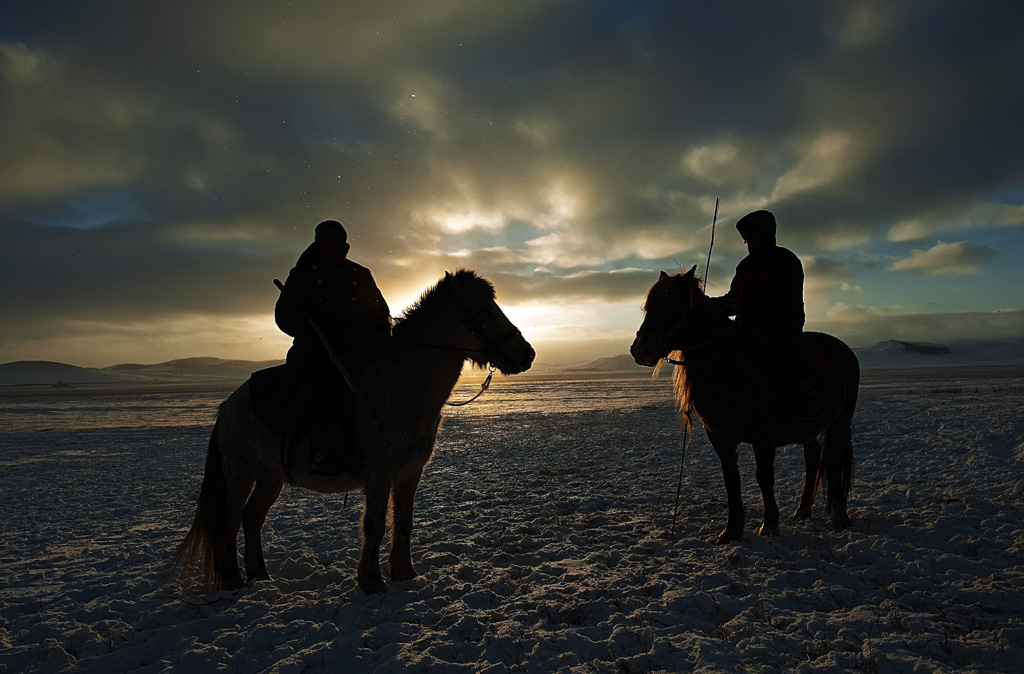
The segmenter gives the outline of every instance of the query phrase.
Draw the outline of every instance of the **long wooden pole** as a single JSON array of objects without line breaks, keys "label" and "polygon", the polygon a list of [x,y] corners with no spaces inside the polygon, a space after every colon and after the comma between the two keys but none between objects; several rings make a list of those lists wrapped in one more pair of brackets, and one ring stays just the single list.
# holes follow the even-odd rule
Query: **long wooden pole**
[{"label": "long wooden pole", "polygon": [[714,241],[716,223],[719,210],[720,198],[716,198],[714,213],[711,231],[711,237],[706,264],[706,270],[703,282],[703,290],[706,290],[707,283],[709,272],[710,262]]}]

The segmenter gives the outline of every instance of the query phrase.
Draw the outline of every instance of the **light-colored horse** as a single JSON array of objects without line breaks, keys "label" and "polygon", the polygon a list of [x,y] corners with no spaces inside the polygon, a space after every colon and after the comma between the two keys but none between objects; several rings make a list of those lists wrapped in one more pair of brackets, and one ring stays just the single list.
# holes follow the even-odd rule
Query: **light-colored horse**
[{"label": "light-colored horse", "polygon": [[269,579],[260,534],[268,513],[286,483],[327,494],[362,489],[365,500],[361,525],[362,543],[357,573],[358,585],[369,594],[387,588],[380,569],[380,550],[390,503],[391,527],[390,576],[394,583],[416,577],[410,550],[414,498],[423,470],[432,455],[444,405],[457,382],[467,358],[480,366],[490,365],[504,374],[518,374],[530,368],[536,353],[496,304],[493,284],[471,271],[461,270],[430,288],[394,325],[393,336],[366,360],[355,382],[363,395],[355,397],[351,422],[362,469],[331,478],[308,474],[309,442],[301,441],[291,451],[290,466],[283,461],[282,439],[257,418],[250,401],[249,381],[243,384],[222,404],[211,436],[203,480],[192,527],[172,559],[172,569],[180,568],[185,583],[199,574],[206,591],[243,586],[238,560],[237,535],[241,524],[245,539],[244,563],[248,580]]}]

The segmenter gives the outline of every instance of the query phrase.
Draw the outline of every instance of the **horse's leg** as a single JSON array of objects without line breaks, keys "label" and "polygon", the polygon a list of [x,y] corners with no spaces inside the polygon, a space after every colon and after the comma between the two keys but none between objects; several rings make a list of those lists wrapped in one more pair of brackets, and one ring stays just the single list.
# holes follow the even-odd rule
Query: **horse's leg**
[{"label": "horse's leg", "polygon": [[816,491],[821,454],[821,446],[817,439],[803,445],[805,465],[805,483],[799,506],[793,515],[793,519],[800,520],[810,519]]},{"label": "horse's leg", "polygon": [[225,544],[222,561],[222,570],[223,586],[228,589],[238,589],[244,585],[239,565],[237,541],[246,502],[255,482],[255,477],[250,469],[245,468],[227,473],[226,508],[224,524],[225,530]]},{"label": "horse's leg", "polygon": [[852,486],[853,468],[852,427],[848,417],[838,419],[825,431],[823,457],[827,491],[826,511],[833,525],[840,530],[848,527],[853,523],[847,512],[847,500]]},{"label": "horse's leg", "polygon": [[393,581],[398,582],[415,578],[418,574],[413,566],[411,556],[411,536],[413,524],[413,508],[416,491],[423,470],[416,470],[396,481],[392,491],[391,532],[392,540],[389,561],[390,574]]},{"label": "horse's leg", "polygon": [[263,472],[258,476],[255,487],[243,511],[243,528],[245,544],[244,561],[248,583],[257,580],[270,580],[263,551],[261,532],[270,509],[279,496],[283,488],[283,481]]},{"label": "horse's leg", "polygon": [[763,504],[763,520],[759,531],[760,535],[776,535],[780,534],[779,519],[779,511],[776,500],[774,490],[775,477],[774,464],[776,453],[774,445],[770,442],[760,442],[753,445],[756,465],[756,478],[762,494]]},{"label": "horse's leg", "polygon": [[725,528],[716,540],[716,545],[743,539],[745,514],[742,501],[740,477],[738,463],[738,443],[709,432],[708,438],[719,458],[728,499],[728,516]]},{"label": "horse's leg", "polygon": [[367,474],[364,491],[364,508],[361,525],[362,543],[357,573],[357,583],[368,594],[385,591],[386,585],[380,572],[380,549],[385,530],[387,511],[391,485],[378,474]]}]

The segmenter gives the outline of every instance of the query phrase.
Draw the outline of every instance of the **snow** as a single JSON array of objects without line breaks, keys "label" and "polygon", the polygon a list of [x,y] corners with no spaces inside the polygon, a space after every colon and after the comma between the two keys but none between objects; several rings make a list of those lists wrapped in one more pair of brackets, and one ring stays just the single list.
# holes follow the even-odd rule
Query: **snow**
[{"label": "snow", "polygon": [[978,366],[997,367],[1012,365],[1024,365],[1024,337],[1013,337],[996,340],[961,340],[948,344],[938,344],[893,340],[880,342],[869,348],[855,350],[862,368],[905,368]]},{"label": "snow", "polygon": [[[572,379],[498,379],[479,403],[449,411],[418,496],[413,558],[422,576],[368,597],[354,583],[360,496],[323,496],[286,488],[264,528],[271,580],[212,596],[199,596],[168,581],[163,569],[186,529],[220,392],[0,396],[0,672],[318,671],[549,672],[743,671],[1015,672],[1024,660],[1024,367],[991,371],[982,369],[867,371],[855,424],[856,472],[849,531],[834,532],[823,519],[820,498],[812,521],[784,521],[782,536],[757,536],[760,503],[750,451],[741,452],[749,540],[717,547],[712,542],[724,523],[725,498],[716,457],[700,434],[686,451],[677,533],[669,535],[681,447],[666,374],[657,380],[629,375]],[[802,450],[788,446],[777,454],[777,494],[785,513],[795,509],[802,480]],[[467,382],[453,397],[466,398],[477,388]]]}]

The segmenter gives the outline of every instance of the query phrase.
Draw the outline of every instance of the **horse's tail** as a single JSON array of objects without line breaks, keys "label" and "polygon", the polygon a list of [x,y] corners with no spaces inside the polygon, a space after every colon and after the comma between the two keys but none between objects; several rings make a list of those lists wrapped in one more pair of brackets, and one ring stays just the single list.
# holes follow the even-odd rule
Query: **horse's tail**
[{"label": "horse's tail", "polygon": [[213,592],[220,588],[223,580],[222,573],[225,552],[226,482],[217,441],[219,419],[211,434],[203,478],[191,528],[172,558],[170,568],[172,573],[181,567],[179,577],[183,583],[188,584],[198,575],[202,582],[204,591]]},{"label": "horse's tail", "polygon": [[822,464],[820,469],[827,492],[826,511],[834,523],[841,527],[849,526],[849,519],[846,510],[846,503],[852,489],[854,470],[854,459],[852,439],[853,429],[852,421],[858,397],[860,373],[859,364],[854,353],[845,347],[841,355],[842,361],[841,373],[844,389],[844,403],[839,415],[823,433]]}]

